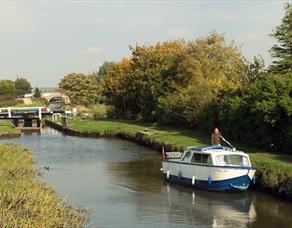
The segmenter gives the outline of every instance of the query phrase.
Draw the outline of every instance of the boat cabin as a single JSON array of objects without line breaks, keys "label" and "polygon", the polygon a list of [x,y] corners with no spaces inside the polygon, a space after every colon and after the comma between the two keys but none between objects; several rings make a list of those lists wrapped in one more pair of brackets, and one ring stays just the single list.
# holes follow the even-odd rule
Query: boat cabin
[{"label": "boat cabin", "polygon": [[200,165],[204,165],[227,166],[239,166],[250,167],[251,165],[250,160],[248,154],[229,147],[223,146],[211,146],[207,147],[187,147],[179,159],[178,154],[172,155],[166,157],[184,163],[191,163]]}]

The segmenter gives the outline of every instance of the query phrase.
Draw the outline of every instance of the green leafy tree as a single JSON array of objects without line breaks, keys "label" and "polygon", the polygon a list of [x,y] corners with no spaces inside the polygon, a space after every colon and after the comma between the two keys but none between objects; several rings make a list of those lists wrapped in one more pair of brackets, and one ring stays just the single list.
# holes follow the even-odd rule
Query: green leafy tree
[{"label": "green leafy tree", "polygon": [[211,129],[214,125],[219,126],[223,133],[231,139],[244,143],[267,149],[290,152],[292,148],[292,73],[287,74],[271,74],[267,75],[262,79],[257,80],[246,88],[243,94],[241,90],[225,91],[220,94],[221,99],[217,102],[211,104],[205,114],[204,121],[204,128]]},{"label": "green leafy tree", "polygon": [[59,88],[69,97],[72,104],[79,105],[86,105],[95,104],[97,101],[98,94],[97,93],[97,85],[93,78],[81,73],[71,73],[66,76],[61,80],[59,84]]},{"label": "green leafy tree", "polygon": [[0,107],[4,107],[11,106],[15,105],[17,102],[15,98],[15,93],[14,82],[10,80],[1,80],[0,83]]},{"label": "green leafy tree", "polygon": [[255,56],[251,62],[247,61],[246,63],[246,67],[245,72],[244,70],[242,74],[243,78],[244,86],[248,86],[248,84],[254,83],[256,80],[264,78],[266,75],[266,71],[264,61],[262,57],[261,56],[257,57]]},{"label": "green leafy tree", "polygon": [[32,95],[36,98],[37,98],[41,97],[41,93],[38,87],[36,87],[34,91],[34,95]]},{"label": "green leafy tree", "polygon": [[23,94],[30,93],[31,93],[32,89],[31,85],[29,81],[27,79],[23,78],[19,77],[21,78],[17,78],[15,82],[15,93],[17,97],[21,97],[25,95]]},{"label": "green leafy tree", "polygon": [[1,100],[6,99],[14,99],[15,97],[15,95],[14,82],[10,80],[1,80],[0,83],[0,98]]},{"label": "green leafy tree", "polygon": [[272,72],[279,73],[284,73],[291,72],[292,70],[292,5],[288,3],[287,3],[285,7],[286,12],[284,17],[282,20],[281,25],[277,26],[272,36],[277,39],[278,43],[271,48],[271,52],[273,58],[274,56],[276,59],[273,63],[270,68]]}]

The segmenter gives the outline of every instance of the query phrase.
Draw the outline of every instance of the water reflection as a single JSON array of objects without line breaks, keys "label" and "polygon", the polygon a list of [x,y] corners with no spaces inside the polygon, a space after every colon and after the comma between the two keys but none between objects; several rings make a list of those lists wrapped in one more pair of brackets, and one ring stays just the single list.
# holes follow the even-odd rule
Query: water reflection
[{"label": "water reflection", "polygon": [[[238,194],[231,194],[208,192],[197,190],[194,191],[190,189],[174,185],[170,185],[157,180],[157,174],[160,181],[162,177],[156,171],[160,169],[161,163],[156,160],[149,160],[110,164],[106,167],[111,177],[111,181],[122,186],[128,186],[140,195],[132,194],[135,200],[136,212],[135,216],[142,221],[149,220],[153,221],[154,218],[159,219],[163,224],[192,225],[215,227],[220,226],[228,227],[229,226],[234,227],[235,226],[244,227],[255,221],[256,217],[256,213],[252,198],[248,193]],[[118,177],[115,175],[119,173]]]},{"label": "water reflection", "polygon": [[130,142],[118,140],[80,138],[68,136],[49,128],[45,128],[41,135],[35,134],[25,134],[21,138],[1,141],[25,144],[32,148],[37,158],[37,166],[50,166],[50,170],[41,178],[54,186],[58,194],[65,197],[72,204],[82,206],[90,209],[90,222],[87,227],[137,227],[292,227],[291,214],[292,204],[261,193],[250,191],[238,194],[208,192],[166,184],[162,179],[160,170],[161,166],[160,155],[154,151],[136,145]]}]

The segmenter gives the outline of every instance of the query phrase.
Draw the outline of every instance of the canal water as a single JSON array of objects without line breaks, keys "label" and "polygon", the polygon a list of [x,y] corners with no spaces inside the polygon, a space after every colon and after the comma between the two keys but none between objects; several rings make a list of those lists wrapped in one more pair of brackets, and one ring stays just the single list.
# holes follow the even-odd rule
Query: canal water
[{"label": "canal water", "polygon": [[31,148],[37,160],[37,167],[49,166],[50,170],[45,172],[41,179],[54,188],[59,196],[66,198],[69,204],[89,209],[89,221],[86,227],[211,227],[292,227],[292,204],[265,194],[250,190],[243,193],[220,193],[195,190],[165,183],[162,179],[160,154],[155,151],[139,146],[131,142],[114,139],[108,139],[102,138],[98,139],[82,138],[67,136],[51,128],[44,128],[41,134],[23,134],[21,138],[5,140],[1,140],[0,143],[8,142],[26,145]]}]

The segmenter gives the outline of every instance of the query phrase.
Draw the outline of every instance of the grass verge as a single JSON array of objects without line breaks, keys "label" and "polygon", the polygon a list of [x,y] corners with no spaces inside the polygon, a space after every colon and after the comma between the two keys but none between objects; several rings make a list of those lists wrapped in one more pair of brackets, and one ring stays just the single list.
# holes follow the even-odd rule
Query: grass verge
[{"label": "grass verge", "polygon": [[[191,145],[195,146],[208,145],[210,144],[210,136],[205,134],[200,131],[196,130],[182,129],[166,126],[153,125],[144,123],[137,123],[121,121],[99,120],[98,121],[90,119],[85,120],[77,119],[68,120],[68,126],[69,128],[82,133],[97,133],[102,136],[116,136],[137,142],[157,150],[161,150],[162,145],[164,144],[167,151],[176,150],[181,150],[185,147]],[[266,191],[272,192],[286,197],[292,199],[292,154],[287,154],[275,153],[269,152],[232,142],[236,147],[249,153],[253,165],[257,166],[257,188]],[[142,135],[138,136],[142,131]]]},{"label": "grass verge", "polygon": [[74,208],[67,206],[64,200],[57,197],[52,189],[39,182],[36,176],[36,172],[33,167],[34,160],[30,152],[24,147],[8,144],[0,144],[0,212],[0,223],[1,227],[38,227],[80,227],[84,225],[85,219],[84,213]]},{"label": "grass verge", "polygon": [[4,138],[15,137],[20,136],[20,130],[17,129],[12,126],[11,120],[0,120],[0,138]]}]

